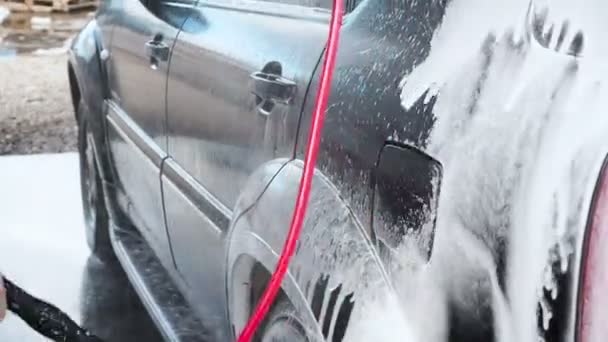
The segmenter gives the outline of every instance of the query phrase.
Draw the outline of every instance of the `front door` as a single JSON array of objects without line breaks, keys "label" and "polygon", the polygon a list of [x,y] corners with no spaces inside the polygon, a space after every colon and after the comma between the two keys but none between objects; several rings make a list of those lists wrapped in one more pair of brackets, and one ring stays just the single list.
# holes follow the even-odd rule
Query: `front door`
[{"label": "front door", "polygon": [[173,266],[164,220],[160,182],[160,167],[166,155],[167,144],[166,135],[166,84],[170,52],[181,25],[187,17],[187,4],[182,0],[127,0],[122,3],[123,8],[122,15],[114,30],[111,58],[113,68],[109,77],[111,92],[108,102],[108,115],[110,144],[120,185],[126,194],[128,201],[125,206],[131,219],[141,231],[166,266]]},{"label": "front door", "polygon": [[216,313],[209,319],[226,320],[219,314],[225,300],[224,267],[226,255],[224,240],[235,204],[250,175],[268,161],[293,157],[299,118],[308,85],[323,52],[328,30],[329,10],[310,7],[307,0],[294,0],[293,3],[243,0],[233,2],[200,0],[194,12],[184,24],[173,51],[168,83],[168,145],[169,157],[163,168],[163,186],[168,229],[178,269],[189,286],[197,303],[206,303],[207,308],[200,308],[202,312]]}]

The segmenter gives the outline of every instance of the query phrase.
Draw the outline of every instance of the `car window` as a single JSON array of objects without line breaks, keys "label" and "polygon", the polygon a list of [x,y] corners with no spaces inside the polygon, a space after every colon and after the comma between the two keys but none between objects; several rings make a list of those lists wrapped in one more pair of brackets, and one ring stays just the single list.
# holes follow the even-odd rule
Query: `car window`
[{"label": "car window", "polygon": [[315,8],[330,9],[332,8],[332,0],[263,0],[263,1],[279,3],[284,4],[296,5]]},{"label": "car window", "polygon": [[[261,0],[263,1],[274,2],[278,3],[296,5],[314,8],[319,8],[324,9],[331,10],[333,5],[333,0]],[[345,0],[345,10],[347,13],[352,11],[361,0]]]},{"label": "car window", "polygon": [[[284,5],[293,5],[317,9],[325,9],[323,10],[331,11],[333,4],[333,0],[255,0],[256,1],[279,4]],[[244,3],[237,0],[203,0],[203,2],[234,5],[241,5]],[[361,0],[342,0],[345,1],[345,11],[348,13],[352,11]]]},{"label": "car window", "polygon": [[168,24],[178,29],[187,17],[192,13],[191,8],[194,3],[194,0],[140,0],[151,13]]}]

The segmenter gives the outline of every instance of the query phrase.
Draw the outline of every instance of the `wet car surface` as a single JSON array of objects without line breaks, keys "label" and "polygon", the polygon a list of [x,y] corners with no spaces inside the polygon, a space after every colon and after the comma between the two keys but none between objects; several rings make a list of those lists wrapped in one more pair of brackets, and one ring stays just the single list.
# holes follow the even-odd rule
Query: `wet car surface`
[{"label": "wet car surface", "polygon": [[[28,156],[13,156],[0,158],[0,216],[2,220],[0,227],[0,268],[7,277],[32,294],[54,304],[66,312],[80,324],[107,341],[163,341],[122,271],[117,265],[105,265],[89,254],[86,244],[80,197],[77,153]],[[46,340],[30,329],[16,317],[10,314],[4,322],[0,323],[0,340],[30,342]]]}]

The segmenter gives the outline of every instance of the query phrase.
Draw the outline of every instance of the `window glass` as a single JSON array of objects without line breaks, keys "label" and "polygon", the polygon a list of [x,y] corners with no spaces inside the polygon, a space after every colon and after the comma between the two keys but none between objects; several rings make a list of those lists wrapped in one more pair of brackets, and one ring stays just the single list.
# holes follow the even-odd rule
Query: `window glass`
[{"label": "window glass", "polygon": [[287,4],[296,5],[315,8],[330,9],[332,8],[332,0],[263,0],[265,1],[274,2],[283,4]]},{"label": "window glass", "polygon": [[[333,0],[260,0],[262,1],[282,4],[291,5],[296,5],[305,7],[314,8],[324,9],[330,11],[333,5]],[[345,1],[345,10],[347,13],[352,11],[355,7],[362,0],[342,0]]]},{"label": "window glass", "polygon": [[194,4],[192,0],[141,0],[151,13],[168,24],[178,29],[182,26],[181,25],[192,12],[190,5]]}]

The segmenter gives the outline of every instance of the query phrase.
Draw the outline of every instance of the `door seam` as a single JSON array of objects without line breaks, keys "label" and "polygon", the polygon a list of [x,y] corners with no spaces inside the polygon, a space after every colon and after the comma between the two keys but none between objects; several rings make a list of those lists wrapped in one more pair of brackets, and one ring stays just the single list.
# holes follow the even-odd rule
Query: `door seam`
[{"label": "door seam", "polygon": [[160,188],[161,202],[162,212],[165,232],[169,246],[169,250],[170,252],[173,265],[176,270],[178,269],[176,261],[170,234],[169,233],[167,215],[165,205],[165,194],[164,187],[162,179],[164,173],[164,169],[165,163],[169,156],[165,156],[161,161],[159,177]]},{"label": "door seam", "polygon": [[[190,18],[191,14],[184,19],[179,28],[172,45],[170,50],[169,57],[167,64],[167,71],[165,79],[165,91],[164,98],[165,96],[164,107],[164,114],[165,121],[164,134],[166,150],[166,153],[169,154],[169,122],[168,105],[169,97],[168,99],[169,82],[169,78],[171,70],[172,58],[174,49],[183,30],[184,25]],[[191,6],[193,10],[198,0]]]}]

